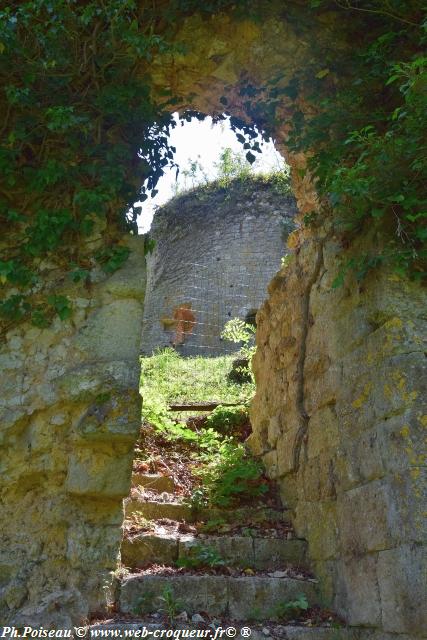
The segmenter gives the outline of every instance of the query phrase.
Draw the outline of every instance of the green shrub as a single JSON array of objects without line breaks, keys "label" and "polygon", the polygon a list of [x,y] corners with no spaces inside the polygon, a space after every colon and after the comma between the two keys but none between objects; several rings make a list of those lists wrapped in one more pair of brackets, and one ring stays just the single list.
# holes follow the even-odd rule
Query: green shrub
[{"label": "green shrub", "polygon": [[191,549],[190,555],[178,559],[176,563],[178,567],[195,569],[206,568],[217,568],[225,565],[226,563],[217,550],[209,546],[197,545]]},{"label": "green shrub", "polygon": [[228,438],[220,443],[216,452],[211,451],[205,455],[205,465],[196,471],[202,481],[208,503],[220,507],[230,507],[242,502],[246,502],[253,499],[257,499],[268,491],[268,486],[263,476],[263,468],[260,462],[254,459],[241,444],[237,444]]},{"label": "green shrub", "polygon": [[279,604],[276,609],[275,613],[277,617],[282,619],[287,620],[293,617],[297,617],[304,611],[308,610],[309,604],[305,595],[306,594],[299,594],[295,600],[294,600]]},{"label": "green shrub", "polygon": [[223,435],[230,435],[235,433],[238,428],[249,421],[248,409],[242,405],[234,407],[229,407],[219,406],[206,418],[206,426]]}]

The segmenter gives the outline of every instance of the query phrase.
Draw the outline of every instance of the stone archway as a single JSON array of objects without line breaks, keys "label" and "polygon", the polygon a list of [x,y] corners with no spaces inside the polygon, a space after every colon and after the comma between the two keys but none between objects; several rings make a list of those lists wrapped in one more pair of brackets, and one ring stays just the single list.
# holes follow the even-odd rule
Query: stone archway
[{"label": "stone archway", "polygon": [[[421,430],[423,425],[421,375],[424,359],[419,337],[425,296],[419,287],[379,270],[362,288],[330,290],[337,271],[338,241],[326,218],[318,229],[302,228],[292,239],[295,259],[272,281],[269,300],[259,314],[256,371],[258,390],[253,406],[254,434],[251,445],[263,458],[271,476],[279,480],[284,498],[295,511],[297,531],[306,537],[326,596],[352,624],[415,639],[423,634],[421,599],[422,593],[422,497]],[[120,541],[121,501],[129,488],[132,445],[139,426],[138,370],[138,337],[142,320],[144,263],[142,239],[130,239],[131,255],[127,265],[111,277],[95,274],[95,286],[84,295],[71,284],[68,292],[75,309],[71,324],[55,323],[50,329],[11,328],[1,355],[5,373],[2,380],[4,469],[3,504],[5,525],[0,563],[1,614],[7,624],[52,624],[65,627],[106,606]],[[153,92],[169,87],[181,98],[181,105],[214,114],[223,110],[221,99],[225,95],[230,112],[244,116],[243,100],[238,88],[248,77],[259,85],[278,71],[285,77],[312,61],[311,42],[318,38],[331,41],[338,50],[347,46],[341,42],[339,24],[335,13],[310,23],[298,22],[298,9],[302,2],[284,17],[279,6],[266,7],[266,18],[262,25],[245,20],[235,24],[226,14],[207,19],[192,18],[177,27],[176,37],[188,43],[189,52],[153,61]],[[317,196],[308,173],[294,172],[294,189],[301,216],[318,208]],[[276,133],[279,144],[286,148],[286,110]],[[305,168],[305,155],[287,155],[294,169]]]}]

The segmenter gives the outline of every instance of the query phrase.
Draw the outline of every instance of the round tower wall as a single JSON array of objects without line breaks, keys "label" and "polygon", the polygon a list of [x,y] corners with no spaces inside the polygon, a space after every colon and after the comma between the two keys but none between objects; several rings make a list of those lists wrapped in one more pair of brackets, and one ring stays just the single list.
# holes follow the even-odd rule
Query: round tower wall
[{"label": "round tower wall", "polygon": [[236,345],[221,339],[221,333],[227,321],[235,317],[246,319],[258,309],[266,298],[268,284],[281,266],[281,258],[287,254],[286,239],[294,228],[295,202],[292,196],[281,193],[270,183],[259,179],[233,183],[226,188],[202,187],[176,198],[156,212],[150,234],[156,245],[147,261],[148,275],[142,339],[142,354],[149,355],[157,348],[173,345],[183,355],[197,355],[214,356],[236,351]]}]

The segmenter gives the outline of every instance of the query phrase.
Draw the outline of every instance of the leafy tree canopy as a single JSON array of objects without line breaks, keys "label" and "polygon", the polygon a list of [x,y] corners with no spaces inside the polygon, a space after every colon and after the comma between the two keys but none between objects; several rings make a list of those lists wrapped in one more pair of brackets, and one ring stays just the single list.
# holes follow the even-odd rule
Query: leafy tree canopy
[{"label": "leafy tree canopy", "polygon": [[[207,15],[220,11],[256,15],[257,0],[172,0],[150,3],[127,0],[13,0],[0,10],[0,174],[0,226],[4,229],[0,262],[0,284],[3,290],[0,312],[11,323],[25,319],[44,327],[55,313],[65,320],[71,312],[67,298],[58,291],[42,300],[38,297],[47,263],[67,270],[72,281],[85,281],[92,264],[82,249],[100,218],[107,224],[103,248],[92,256],[109,272],[119,267],[129,253],[118,241],[120,229],[136,230],[134,202],[152,195],[166,166],[173,165],[174,150],[167,137],[174,124],[171,114],[178,98],[168,93],[160,104],[152,98],[149,72],[152,59],[162,53],[183,52],[182,45],[171,37],[176,20],[198,11]],[[425,47],[427,22],[417,2],[404,0],[312,0],[311,4],[295,0],[287,4],[312,19],[332,9],[341,13],[342,23],[355,47],[346,55],[313,48],[313,66],[304,68],[284,87],[279,76],[262,88],[243,83],[241,89],[251,126],[233,116],[232,123],[252,162],[254,158],[254,124],[271,134],[278,128],[277,108],[284,103],[292,107],[291,149],[313,150],[311,168],[318,177],[319,190],[333,205],[338,223],[355,232],[362,232],[368,220],[390,229],[392,239],[371,261],[391,260],[400,271],[421,278],[426,236],[426,149],[425,126],[427,82]],[[300,96],[314,109],[302,110]],[[203,114],[188,112],[182,116],[204,118]],[[307,224],[316,224],[315,214],[307,217]],[[221,96],[221,102],[227,110],[227,96]]]}]

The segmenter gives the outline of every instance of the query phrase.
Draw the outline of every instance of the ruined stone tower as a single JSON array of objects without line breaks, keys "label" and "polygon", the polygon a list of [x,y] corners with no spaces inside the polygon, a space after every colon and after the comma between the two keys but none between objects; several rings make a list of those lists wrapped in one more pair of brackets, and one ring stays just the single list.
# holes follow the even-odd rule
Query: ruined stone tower
[{"label": "ruined stone tower", "polygon": [[267,295],[267,285],[280,266],[282,257],[287,253],[286,238],[294,227],[295,203],[293,198],[280,192],[273,182],[262,178],[236,181],[226,188],[216,185],[202,187],[174,199],[155,214],[150,235],[155,241],[154,251],[148,258],[148,275],[142,339],[142,353],[149,354],[159,347],[174,345],[179,352],[185,355],[219,355],[236,349],[231,343],[223,341],[220,336],[226,322],[235,317],[251,321]]}]

